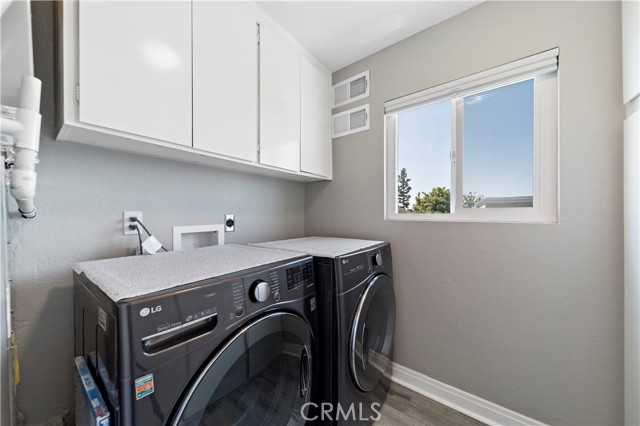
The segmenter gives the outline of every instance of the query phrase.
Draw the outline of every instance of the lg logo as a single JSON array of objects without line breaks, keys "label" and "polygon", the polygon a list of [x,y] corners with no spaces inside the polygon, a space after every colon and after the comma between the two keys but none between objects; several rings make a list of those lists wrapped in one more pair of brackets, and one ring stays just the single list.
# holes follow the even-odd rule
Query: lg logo
[{"label": "lg logo", "polygon": [[141,309],[139,313],[141,315],[139,316],[145,317],[151,314],[160,312],[162,309],[161,305],[157,305],[159,306],[148,308],[146,307]]}]

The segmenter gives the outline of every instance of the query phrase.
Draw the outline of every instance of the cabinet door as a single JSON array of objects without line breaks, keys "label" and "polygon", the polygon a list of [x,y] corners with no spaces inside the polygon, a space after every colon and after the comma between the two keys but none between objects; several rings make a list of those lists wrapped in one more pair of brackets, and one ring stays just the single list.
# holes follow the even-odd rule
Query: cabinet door
[{"label": "cabinet door", "polygon": [[303,57],[301,61],[301,171],[323,176],[329,176],[331,171],[331,148],[330,125],[330,79],[329,74],[321,70],[307,59]]},{"label": "cabinet door", "polygon": [[107,128],[179,144],[191,147],[191,3],[179,1],[81,1],[79,5],[79,80],[80,90],[79,119],[83,122]]},{"label": "cabinet door", "polygon": [[292,43],[287,40],[281,35],[268,22],[262,22],[260,29],[261,33],[260,42],[260,163],[289,170],[299,171],[300,167],[300,56]]},{"label": "cabinet door", "polygon": [[193,147],[199,149],[255,162],[257,158],[258,128],[258,58],[257,17],[251,8],[244,3],[196,1],[193,4]]}]

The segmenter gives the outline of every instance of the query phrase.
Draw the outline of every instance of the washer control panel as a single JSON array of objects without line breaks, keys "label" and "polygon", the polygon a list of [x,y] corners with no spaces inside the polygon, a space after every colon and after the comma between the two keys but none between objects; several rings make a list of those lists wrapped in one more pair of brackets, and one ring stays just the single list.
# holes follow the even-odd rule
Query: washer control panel
[{"label": "washer control panel", "polygon": [[[315,293],[312,256],[302,256],[290,261],[285,261],[218,278],[212,278],[193,283],[177,290],[166,291],[142,298],[129,299],[119,303],[116,309],[120,310],[123,318],[128,318],[131,340],[134,344],[136,361],[140,366],[152,362],[150,357],[172,357],[174,348],[193,347],[204,344],[229,329],[246,320],[251,315],[267,311],[280,304],[304,298]],[[108,326],[106,319],[101,321],[98,314],[98,325],[106,331]]]},{"label": "washer control panel", "polygon": [[248,275],[243,278],[246,304],[246,314],[251,314],[276,303],[292,300],[305,296],[314,286],[313,263],[312,258],[306,257],[305,259],[287,263],[255,274]]},{"label": "washer control panel", "polygon": [[311,263],[307,262],[306,263],[291,267],[286,269],[286,274],[287,290],[294,290],[300,286],[304,286],[313,285],[313,268]]},{"label": "washer control panel", "polygon": [[250,299],[254,302],[266,302],[271,294],[271,289],[268,283],[262,279],[258,279],[252,283],[249,291],[249,295]]}]

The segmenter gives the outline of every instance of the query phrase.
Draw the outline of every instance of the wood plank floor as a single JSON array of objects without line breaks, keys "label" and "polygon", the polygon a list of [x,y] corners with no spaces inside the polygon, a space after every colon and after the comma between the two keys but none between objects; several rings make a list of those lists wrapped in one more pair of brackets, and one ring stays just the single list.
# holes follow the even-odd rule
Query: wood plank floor
[{"label": "wood plank floor", "polygon": [[404,387],[392,382],[386,401],[381,410],[381,418],[375,424],[375,426],[475,426],[480,426],[485,424],[476,420]]}]

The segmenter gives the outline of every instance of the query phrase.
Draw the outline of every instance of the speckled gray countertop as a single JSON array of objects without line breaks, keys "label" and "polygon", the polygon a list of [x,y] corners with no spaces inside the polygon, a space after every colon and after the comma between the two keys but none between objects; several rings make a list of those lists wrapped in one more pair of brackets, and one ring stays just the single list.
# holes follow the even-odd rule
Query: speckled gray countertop
[{"label": "speckled gray countertop", "polygon": [[302,238],[250,244],[255,247],[262,247],[281,250],[287,250],[319,257],[327,257],[332,258],[363,249],[382,243],[384,241],[376,241],[355,239],[324,237],[307,237]]},{"label": "speckled gray countertop", "polygon": [[78,274],[83,273],[109,297],[115,301],[151,293],[202,280],[220,276],[272,263],[299,257],[300,253],[237,245],[220,245],[189,251],[165,252],[154,255],[124,257],[84,262],[73,265],[73,270]]}]

